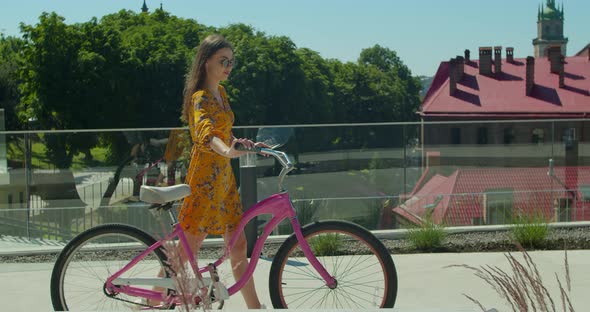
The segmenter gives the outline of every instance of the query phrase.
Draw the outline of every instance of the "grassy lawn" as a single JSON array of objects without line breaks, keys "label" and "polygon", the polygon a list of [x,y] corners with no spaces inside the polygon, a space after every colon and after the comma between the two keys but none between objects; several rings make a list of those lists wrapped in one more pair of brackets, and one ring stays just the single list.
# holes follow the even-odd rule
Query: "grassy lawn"
[{"label": "grassy lawn", "polygon": [[[104,147],[95,147],[91,149],[91,153],[93,160],[89,162],[85,160],[85,156],[83,153],[79,153],[73,157],[71,169],[78,170],[86,168],[90,166],[104,166],[107,158],[108,148]],[[47,156],[47,148],[43,142],[34,142],[32,145],[32,158],[31,163],[34,168],[45,169],[54,169],[55,165],[51,163]],[[24,139],[19,139],[8,142],[7,155],[8,153],[8,159],[16,163],[22,163],[24,167],[25,156],[24,155]]]}]

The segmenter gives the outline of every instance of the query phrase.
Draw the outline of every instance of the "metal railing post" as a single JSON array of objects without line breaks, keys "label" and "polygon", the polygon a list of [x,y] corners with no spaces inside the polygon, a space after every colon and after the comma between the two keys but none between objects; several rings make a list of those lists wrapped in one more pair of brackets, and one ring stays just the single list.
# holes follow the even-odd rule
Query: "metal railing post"
[{"label": "metal railing post", "polygon": [[27,238],[31,240],[30,229],[30,215],[31,213],[30,204],[32,176],[32,167],[31,163],[32,159],[32,152],[31,150],[32,146],[29,132],[24,134],[25,148],[25,198],[24,202],[26,205],[26,228]]}]

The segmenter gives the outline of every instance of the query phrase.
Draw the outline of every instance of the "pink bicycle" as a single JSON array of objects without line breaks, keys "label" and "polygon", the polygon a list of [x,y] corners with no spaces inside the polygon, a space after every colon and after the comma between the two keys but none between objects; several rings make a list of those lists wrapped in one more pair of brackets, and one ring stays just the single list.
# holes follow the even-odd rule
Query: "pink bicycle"
[{"label": "pink bicycle", "polygon": [[[173,222],[173,232],[159,241],[141,230],[124,224],[105,224],[88,230],[75,237],[63,250],[56,261],[51,278],[51,296],[55,311],[118,310],[133,308],[156,309],[170,309],[187,301],[186,294],[179,290],[164,249],[164,245],[177,242],[188,253],[192,281],[198,290],[190,299],[191,304],[214,304],[222,307],[224,301],[239,291],[252,276],[258,262],[264,243],[274,228],[284,219],[289,219],[295,233],[284,241],[276,253],[272,262],[269,279],[269,291],[274,308],[344,308],[351,309],[373,307],[390,308],[394,306],[397,294],[397,275],[393,260],[386,248],[371,232],[355,224],[342,221],[319,221],[301,228],[287,191],[282,189],[283,178],[294,168],[286,153],[264,148],[257,148],[251,152],[275,157],[283,167],[278,180],[280,192],[257,203],[244,214],[237,233],[242,231],[249,220],[258,215],[269,214],[273,217],[264,227],[263,233],[256,242],[247,270],[242,278],[227,288],[221,283],[216,269],[226,258],[228,250],[218,260],[200,268],[173,211],[173,203],[190,194],[190,188],[187,184],[161,188],[142,186],[140,197],[143,201],[154,204],[158,209],[168,212]],[[232,247],[238,237],[233,237],[230,241],[228,248]],[[158,277],[158,272],[165,272],[165,276]],[[147,302],[159,302],[151,307]]]}]

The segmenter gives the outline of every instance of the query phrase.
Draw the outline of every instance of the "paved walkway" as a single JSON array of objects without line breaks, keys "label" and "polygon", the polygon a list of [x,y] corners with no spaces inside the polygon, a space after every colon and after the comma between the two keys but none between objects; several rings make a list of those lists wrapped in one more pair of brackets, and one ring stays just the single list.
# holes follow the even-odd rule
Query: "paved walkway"
[{"label": "paved walkway", "polygon": [[[487,308],[495,308],[499,311],[511,311],[490,287],[467,270],[460,268],[443,268],[455,264],[465,264],[473,266],[492,265],[505,269],[510,268],[502,253],[445,253],[434,254],[393,255],[399,277],[398,299],[394,311],[426,312],[469,311],[482,311],[462,295],[465,293],[479,300]],[[53,263],[20,264],[16,263],[0,263],[0,299],[3,303],[1,311],[53,311],[49,293],[49,280]],[[583,311],[590,303],[588,292],[590,288],[590,250],[569,251],[568,257],[572,281],[572,302],[577,311]],[[560,303],[560,298],[555,280],[555,273],[564,277],[564,253],[560,251],[540,251],[531,253],[555,301]],[[39,243],[33,244],[16,241],[0,240],[0,253],[19,252],[23,253],[63,247]],[[270,306],[268,287],[268,274],[271,262],[267,260],[261,260],[254,277],[261,300]],[[225,311],[244,311],[244,302],[241,296],[233,296],[226,304]],[[221,273],[230,276],[228,265],[220,268]]]},{"label": "paved walkway", "polygon": [[52,253],[61,251],[65,245],[64,243],[54,241],[44,240],[29,240],[25,238],[16,237],[10,236],[0,235],[0,256],[7,255],[22,255],[35,254]]}]

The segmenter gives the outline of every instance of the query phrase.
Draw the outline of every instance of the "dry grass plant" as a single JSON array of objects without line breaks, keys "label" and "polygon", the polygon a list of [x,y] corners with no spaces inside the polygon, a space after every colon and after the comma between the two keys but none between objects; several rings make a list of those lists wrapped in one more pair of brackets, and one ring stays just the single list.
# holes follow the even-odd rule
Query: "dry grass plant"
[{"label": "dry grass plant", "polygon": [[[177,304],[175,311],[182,311],[186,312],[193,311],[200,309],[204,311],[208,311],[212,310],[212,303],[208,294],[208,285],[205,284],[200,274],[195,275],[190,264],[186,261],[187,257],[182,254],[186,252],[180,243],[180,241],[167,241],[162,244],[162,250],[167,257],[166,270],[170,277],[174,282],[176,289],[175,293],[180,299],[180,304]],[[168,232],[164,220],[160,219],[163,234]],[[163,211],[153,212],[162,216]],[[161,236],[159,240],[163,239]]]},{"label": "dry grass plant", "polygon": [[[170,276],[173,280],[176,287],[176,293],[180,300],[180,304],[176,306],[176,311],[182,311],[187,312],[201,309],[204,311],[210,311],[223,308],[223,304],[218,301],[212,301],[209,291],[212,291],[214,295],[218,291],[215,287],[211,290],[209,289],[210,285],[206,284],[200,275],[195,275],[190,265],[181,254],[185,252],[180,246],[179,242],[169,242],[163,245],[164,252],[168,259],[167,263],[168,265],[167,269]],[[229,278],[233,278],[232,273],[217,270],[217,275],[222,286],[225,285]],[[229,255],[230,250],[224,250],[225,254]],[[215,308],[214,302],[221,306]],[[235,267],[231,267],[230,271],[234,271]],[[236,264],[237,267],[240,263]]]},{"label": "dry grass plant", "polygon": [[[207,294],[207,287],[199,287],[199,285],[204,285],[204,283],[200,276],[195,276],[191,269],[187,267],[188,263],[184,262],[180,254],[185,251],[172,242],[170,242],[164,246],[164,252],[167,256],[168,260],[168,272],[173,280],[176,287],[176,293],[180,300],[180,306],[177,306],[177,310],[187,312],[196,310],[202,308],[204,312],[210,310],[211,306],[211,301]],[[196,298],[200,298],[201,302],[197,302]]]},{"label": "dry grass plant", "polygon": [[[487,265],[478,267],[466,265],[452,265],[445,268],[454,267],[465,268],[474,272],[475,276],[481,279],[490,286],[503,299],[511,306],[513,312],[527,312],[532,311],[537,312],[550,312],[565,311],[575,312],[570,299],[571,287],[571,280],[567,252],[565,248],[565,262],[564,260],[566,288],[562,286],[562,279],[555,272],[555,277],[559,287],[559,296],[560,302],[556,302],[554,299],[555,294],[551,294],[545,285],[537,267],[531,256],[520,244],[516,243],[518,249],[522,255],[524,260],[519,261],[512,253],[506,253],[505,256],[510,265],[510,270],[504,270],[496,266]],[[485,312],[490,311],[485,308],[480,301],[466,294],[462,294],[468,299],[475,304]]]}]

